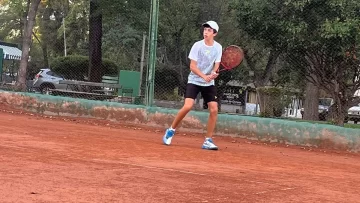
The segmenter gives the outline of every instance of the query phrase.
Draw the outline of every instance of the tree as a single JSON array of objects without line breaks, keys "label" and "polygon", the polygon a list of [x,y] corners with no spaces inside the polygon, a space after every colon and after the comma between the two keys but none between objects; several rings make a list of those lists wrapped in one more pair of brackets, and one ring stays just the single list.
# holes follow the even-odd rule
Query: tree
[{"label": "tree", "polygon": [[24,30],[24,20],[27,16],[28,12],[27,2],[25,2],[22,0],[14,0],[12,1],[0,1],[1,10],[0,13],[1,16],[0,21],[0,38],[3,39],[12,39],[10,40],[16,43],[20,43],[21,42]]},{"label": "tree", "polygon": [[329,1],[325,0],[317,1],[313,0],[300,3],[294,1],[289,3],[288,7],[291,8],[292,16],[288,22],[289,40],[290,44],[289,49],[290,52],[299,56],[304,65],[307,80],[316,86],[325,90],[333,98],[335,103],[331,109],[331,120],[338,125],[343,126],[345,116],[350,107],[360,102],[359,98],[354,97],[354,93],[360,88],[360,63],[357,57],[359,53],[360,31],[360,15],[359,11],[360,7],[356,1]]},{"label": "tree", "polygon": [[[187,76],[190,71],[189,66],[188,54],[193,43],[197,40],[200,26],[198,25],[197,16],[193,14],[199,12],[199,1],[181,0],[175,0],[173,1],[164,1],[164,3],[160,4],[159,28],[158,47],[158,61],[157,68],[166,67],[173,69],[178,73],[180,79],[179,88],[179,93],[180,95],[184,94],[186,82],[187,82]],[[164,82],[163,86],[167,86]]]},{"label": "tree", "polygon": [[148,36],[150,8],[151,1],[136,1],[114,0],[103,0],[100,6],[102,10],[107,11],[103,13],[103,41],[102,48],[103,54],[114,61],[116,61],[122,69],[131,70],[139,70],[142,48],[142,40],[144,32]]},{"label": "tree", "polygon": [[[279,67],[276,65],[281,54],[287,47],[286,30],[282,22],[286,14],[286,10],[282,6],[282,2],[278,1],[270,3],[270,2],[258,0],[247,0],[243,1],[235,1],[230,7],[236,11],[237,20],[238,24],[238,28],[246,33],[243,40],[248,42],[243,44],[246,63],[253,72],[254,70],[254,84],[257,89],[260,88],[271,85],[271,77],[278,71]],[[263,101],[266,95],[261,91],[257,91],[258,97],[260,101],[260,107],[261,113],[271,116],[273,115],[273,111],[265,112],[269,110],[265,106]]]},{"label": "tree", "polygon": [[103,71],[101,67],[102,59],[102,46],[101,48],[102,42],[102,11],[100,8],[100,2],[97,0],[90,0],[90,4],[89,33],[89,56],[90,60],[89,65],[89,81],[96,82],[101,82]]},{"label": "tree", "polygon": [[[238,20],[241,27],[252,37],[262,42],[266,47],[270,48],[270,58],[275,58],[278,53],[294,55],[293,59],[290,63],[295,64],[299,67],[303,67],[305,78],[317,87],[323,89],[335,99],[333,122],[339,125],[343,125],[343,119],[347,112],[348,107],[359,101],[358,98],[354,98],[354,93],[359,87],[359,63],[356,57],[358,53],[360,33],[359,31],[360,27],[359,6],[356,1],[341,1],[319,0],[299,1],[295,0],[285,1],[280,1],[269,3],[265,1],[242,1],[237,8],[238,12]],[[265,74],[262,81],[266,81],[268,75],[269,74]],[[266,66],[265,73],[267,73],[271,66]],[[316,90],[313,95],[307,94],[308,97],[317,95]],[[309,90],[314,89],[312,86],[307,86]]]},{"label": "tree", "polygon": [[[64,55],[64,45],[65,47],[64,38],[64,24],[66,16],[68,13],[70,8],[70,4],[69,0],[60,0],[62,1],[54,0],[43,0],[40,4],[37,17],[38,21],[38,27],[33,33],[34,37],[41,47],[42,51],[43,59],[43,67],[49,67],[49,56],[51,49],[55,54]],[[59,53],[56,51],[53,50],[59,50]],[[60,36],[58,37],[58,31]]]},{"label": "tree", "polygon": [[37,12],[40,1],[41,0],[28,0],[27,6],[27,10],[25,11],[28,11],[26,16],[24,19],[24,33],[22,45],[22,54],[18,76],[18,78],[16,84],[16,89],[20,90],[25,91],[26,87],[26,75],[28,62],[29,58],[29,54],[31,42],[31,37],[33,32],[33,28],[35,23],[36,12]]}]

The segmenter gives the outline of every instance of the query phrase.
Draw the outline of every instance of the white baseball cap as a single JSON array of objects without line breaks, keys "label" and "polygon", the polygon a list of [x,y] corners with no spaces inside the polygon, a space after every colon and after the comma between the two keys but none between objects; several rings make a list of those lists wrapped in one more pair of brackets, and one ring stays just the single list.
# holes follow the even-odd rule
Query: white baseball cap
[{"label": "white baseball cap", "polygon": [[207,21],[207,22],[203,24],[203,26],[207,25],[213,29],[216,30],[217,33],[219,31],[219,27],[217,23],[214,21]]}]

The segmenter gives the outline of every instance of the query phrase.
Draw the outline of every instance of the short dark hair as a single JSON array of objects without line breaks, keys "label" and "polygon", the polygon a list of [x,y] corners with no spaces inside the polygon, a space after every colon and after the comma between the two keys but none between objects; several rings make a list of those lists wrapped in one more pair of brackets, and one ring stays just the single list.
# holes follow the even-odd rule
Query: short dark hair
[{"label": "short dark hair", "polygon": [[204,24],[203,27],[210,28],[212,29],[214,33],[216,33],[218,32],[209,25],[208,24]]}]

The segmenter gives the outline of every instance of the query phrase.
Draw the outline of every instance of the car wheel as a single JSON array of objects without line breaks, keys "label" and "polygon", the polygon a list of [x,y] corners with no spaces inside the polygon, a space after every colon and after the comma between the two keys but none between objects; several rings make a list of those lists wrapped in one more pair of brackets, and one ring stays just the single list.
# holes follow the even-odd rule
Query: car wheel
[{"label": "car wheel", "polygon": [[41,93],[44,94],[50,95],[51,93],[51,89],[52,89],[56,88],[52,85],[50,84],[43,84],[45,85],[41,85],[40,88]]}]

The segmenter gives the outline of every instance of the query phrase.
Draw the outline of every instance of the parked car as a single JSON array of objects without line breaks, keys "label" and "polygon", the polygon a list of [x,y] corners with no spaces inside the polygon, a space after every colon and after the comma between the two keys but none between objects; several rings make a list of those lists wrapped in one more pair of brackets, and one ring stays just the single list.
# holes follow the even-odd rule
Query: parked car
[{"label": "parked car", "polygon": [[348,111],[348,112],[347,116],[345,120],[346,122],[349,121],[353,121],[356,125],[359,121],[360,123],[360,104],[358,104],[358,106],[351,107]]},{"label": "parked car", "polygon": [[51,91],[51,89],[65,89],[66,87],[66,85],[59,84],[59,81],[64,80],[64,77],[61,76],[49,69],[41,69],[39,73],[35,75],[34,81],[33,84],[33,88],[38,89],[41,93],[45,94],[49,94]]},{"label": "parked car", "polygon": [[[330,107],[334,102],[332,98],[319,98],[319,107],[318,105],[319,119],[321,121],[325,121],[326,119],[326,117],[328,113],[328,111]],[[304,108],[301,108],[301,114],[303,118],[304,112]]]},{"label": "parked car", "polygon": [[[356,125],[359,121],[360,123],[360,103],[358,106],[354,106],[349,109],[347,115],[345,116],[344,123],[347,123],[349,121],[353,121]],[[319,110],[319,120],[325,121],[327,119],[329,112],[329,108],[321,112]]]}]

